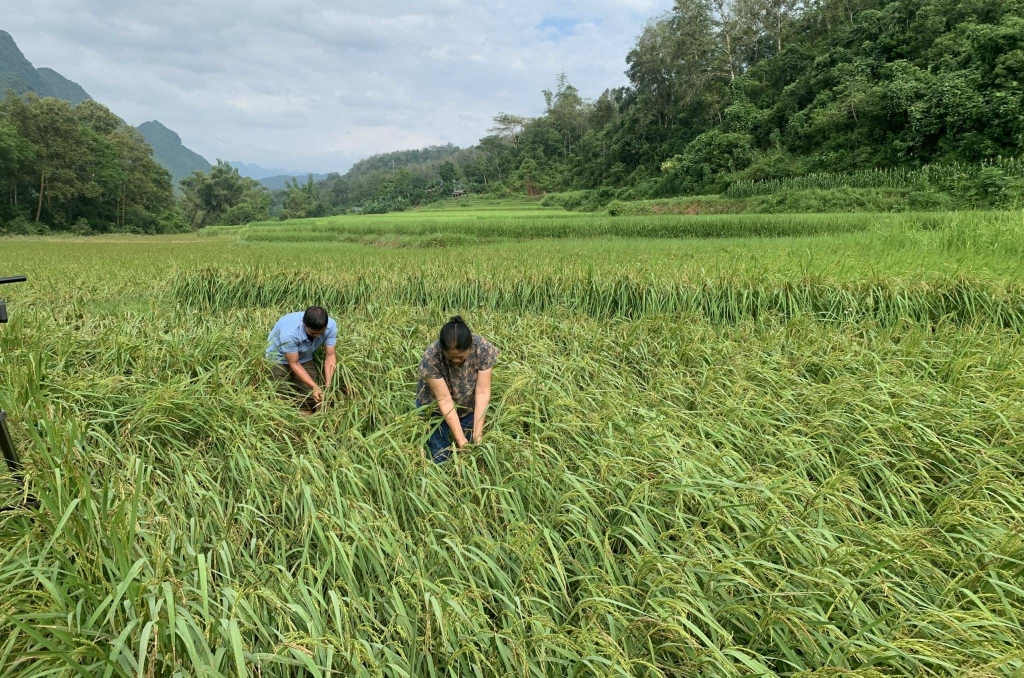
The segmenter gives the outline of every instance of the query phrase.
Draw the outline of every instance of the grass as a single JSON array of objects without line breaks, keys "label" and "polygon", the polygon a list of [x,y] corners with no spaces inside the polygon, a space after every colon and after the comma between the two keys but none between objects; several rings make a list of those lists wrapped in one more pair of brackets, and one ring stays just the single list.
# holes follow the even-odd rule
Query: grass
[{"label": "grass", "polygon": [[[773,238],[538,238],[444,248],[389,249],[342,242],[260,241],[239,228],[208,237],[7,240],[0,243],[0,271],[29,273],[30,283],[6,288],[13,322],[0,331],[0,406],[9,411],[39,510],[0,513],[0,675],[80,675],[701,675],[1019,675],[1024,669],[1024,444],[1021,214],[946,215],[926,225],[899,219],[872,220],[860,231]],[[429,429],[412,411],[416,363],[441,322],[456,309],[501,349],[490,427],[484,444],[440,468],[428,463],[422,447]],[[339,324],[341,374],[351,395],[308,420],[274,397],[260,355],[265,334],[281,312],[325,300]],[[353,219],[358,228],[424,229],[418,217]],[[0,495],[11,500],[17,489],[0,481]]]},{"label": "grass", "polygon": [[933,230],[960,227],[974,230],[990,221],[995,226],[1017,219],[1007,213],[833,214],[762,214],[716,215],[640,214],[629,216],[616,216],[566,212],[556,208],[539,208],[520,212],[510,211],[440,210],[402,213],[395,215],[342,216],[278,222],[257,222],[244,226],[214,227],[203,234],[209,237],[231,236],[243,242],[345,242],[395,248],[404,247],[447,247],[540,239],[589,238],[650,238],[669,239],[767,237],[784,237],[845,234],[870,230],[892,232],[912,230]]},{"label": "grass", "polygon": [[786,191],[815,189],[825,191],[848,188],[873,189],[899,189],[930,188],[934,190],[946,190],[954,192],[959,189],[973,189],[980,176],[987,172],[996,176],[1012,179],[1024,179],[1024,158],[998,158],[984,163],[958,163],[927,165],[917,169],[901,168],[889,168],[857,171],[846,173],[817,173],[787,178],[762,181],[742,181],[731,184],[723,195],[729,198],[747,198],[757,196],[765,196]]},{"label": "grass", "polygon": [[927,212],[934,213],[948,212],[957,205],[967,208],[975,203],[955,200],[950,194],[928,189],[898,189],[837,187],[829,189],[797,189],[785,188],[774,192],[739,198],[726,195],[694,196],[648,200],[614,201],[607,204],[606,211],[615,216],[661,215],[790,214],[807,214],[817,219],[824,213],[839,215],[874,213],[874,214]]}]

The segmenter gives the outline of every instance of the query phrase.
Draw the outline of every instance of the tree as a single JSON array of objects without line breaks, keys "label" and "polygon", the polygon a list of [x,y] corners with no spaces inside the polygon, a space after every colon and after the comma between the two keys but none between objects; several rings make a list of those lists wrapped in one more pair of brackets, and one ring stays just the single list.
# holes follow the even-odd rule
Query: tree
[{"label": "tree", "polygon": [[574,140],[582,136],[584,128],[585,114],[584,102],[577,89],[569,83],[567,75],[563,72],[557,76],[555,91],[543,90],[546,106],[546,115],[559,134],[564,144],[563,151],[565,160],[572,152],[572,145]]},{"label": "tree", "polygon": [[73,228],[78,232],[129,230],[151,233],[173,228],[176,222],[173,192],[167,172],[152,160],[151,150],[139,134],[102,105],[90,100],[74,106],[60,100],[29,95],[24,97],[10,96],[0,101],[0,182],[10,187],[9,201],[0,210],[0,222],[29,217],[43,229],[67,230]]},{"label": "tree", "polygon": [[439,166],[439,171],[440,179],[443,186],[447,188],[453,187],[458,175],[456,167],[450,160],[447,160]]},{"label": "tree", "polygon": [[721,190],[732,181],[792,176],[813,171],[842,171],[874,167],[917,166],[927,162],[976,161],[1022,154],[1024,133],[1024,0],[814,0],[674,0],[671,10],[647,22],[625,59],[629,85],[607,90],[594,101],[587,100],[561,72],[553,89],[543,91],[545,111],[535,119],[499,112],[485,136],[472,148],[434,147],[372,156],[320,188],[329,207],[371,205],[376,210],[396,209],[437,197],[452,181],[453,167],[471,191],[526,191],[633,187],[632,195],[669,195],[687,191]]},{"label": "tree", "polygon": [[0,223],[19,215],[24,216],[26,191],[23,183],[34,158],[35,149],[24,136],[20,134],[15,122],[4,115],[0,107],[0,184],[6,193],[7,199],[0,207]]},{"label": "tree", "polygon": [[523,131],[529,119],[524,117],[502,112],[493,117],[493,125],[488,131],[488,133],[497,135],[509,141],[514,148],[518,149]]},{"label": "tree", "polygon": [[21,115],[21,132],[35,149],[36,173],[39,178],[39,186],[34,221],[40,223],[42,215],[44,199],[48,193],[59,200],[65,200],[74,196],[77,191],[78,176],[75,172],[76,151],[83,142],[70,103],[53,98],[39,99],[34,93],[26,96],[26,106],[17,110]]},{"label": "tree", "polygon": [[192,228],[196,229],[215,224],[245,223],[269,218],[270,192],[256,180],[241,176],[236,168],[218,158],[216,165],[207,174],[197,170],[180,182],[183,193],[181,208],[186,221]]},{"label": "tree", "polygon": [[305,218],[323,216],[324,210],[320,197],[318,189],[310,174],[304,187],[299,185],[297,179],[293,178],[286,188],[287,194],[285,198],[281,214],[281,219]]}]

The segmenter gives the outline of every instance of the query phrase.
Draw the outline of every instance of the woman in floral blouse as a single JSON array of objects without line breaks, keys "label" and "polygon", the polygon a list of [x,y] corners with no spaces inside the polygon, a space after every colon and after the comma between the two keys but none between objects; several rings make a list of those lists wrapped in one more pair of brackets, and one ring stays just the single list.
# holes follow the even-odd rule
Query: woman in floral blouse
[{"label": "woman in floral blouse", "polygon": [[482,437],[486,413],[490,401],[492,370],[499,354],[498,350],[484,338],[473,333],[460,316],[455,316],[442,327],[438,341],[427,348],[420,365],[416,407],[423,407],[436,401],[442,421],[429,439],[427,445],[433,460],[437,463],[447,461],[451,453],[450,435],[454,438],[455,446],[462,450],[469,442],[468,435],[474,444],[479,443]]}]

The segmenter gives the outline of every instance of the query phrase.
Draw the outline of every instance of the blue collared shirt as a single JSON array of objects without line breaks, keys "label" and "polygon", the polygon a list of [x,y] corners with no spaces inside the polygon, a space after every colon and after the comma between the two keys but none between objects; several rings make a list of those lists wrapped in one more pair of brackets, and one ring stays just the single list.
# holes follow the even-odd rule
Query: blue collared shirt
[{"label": "blue collared shirt", "polygon": [[266,351],[266,357],[270,360],[282,365],[287,364],[286,353],[299,353],[299,363],[305,363],[312,360],[314,352],[324,345],[331,347],[336,346],[337,334],[337,325],[334,319],[328,318],[326,331],[320,336],[312,338],[307,335],[303,321],[304,312],[296,312],[284,316],[275,325],[268,336],[268,345]]}]

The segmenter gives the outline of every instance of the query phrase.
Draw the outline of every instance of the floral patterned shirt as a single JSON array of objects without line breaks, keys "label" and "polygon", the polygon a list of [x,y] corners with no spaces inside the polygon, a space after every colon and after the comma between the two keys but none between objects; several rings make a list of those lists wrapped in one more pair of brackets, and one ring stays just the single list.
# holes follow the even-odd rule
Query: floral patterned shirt
[{"label": "floral patterned shirt", "polygon": [[473,342],[465,361],[460,365],[455,365],[446,358],[438,342],[434,342],[425,352],[418,370],[420,377],[417,388],[417,399],[421,407],[436,401],[434,394],[427,383],[427,379],[444,379],[461,415],[473,411],[475,407],[475,395],[478,373],[492,368],[496,362],[499,352],[492,344],[479,335],[473,333]]}]

